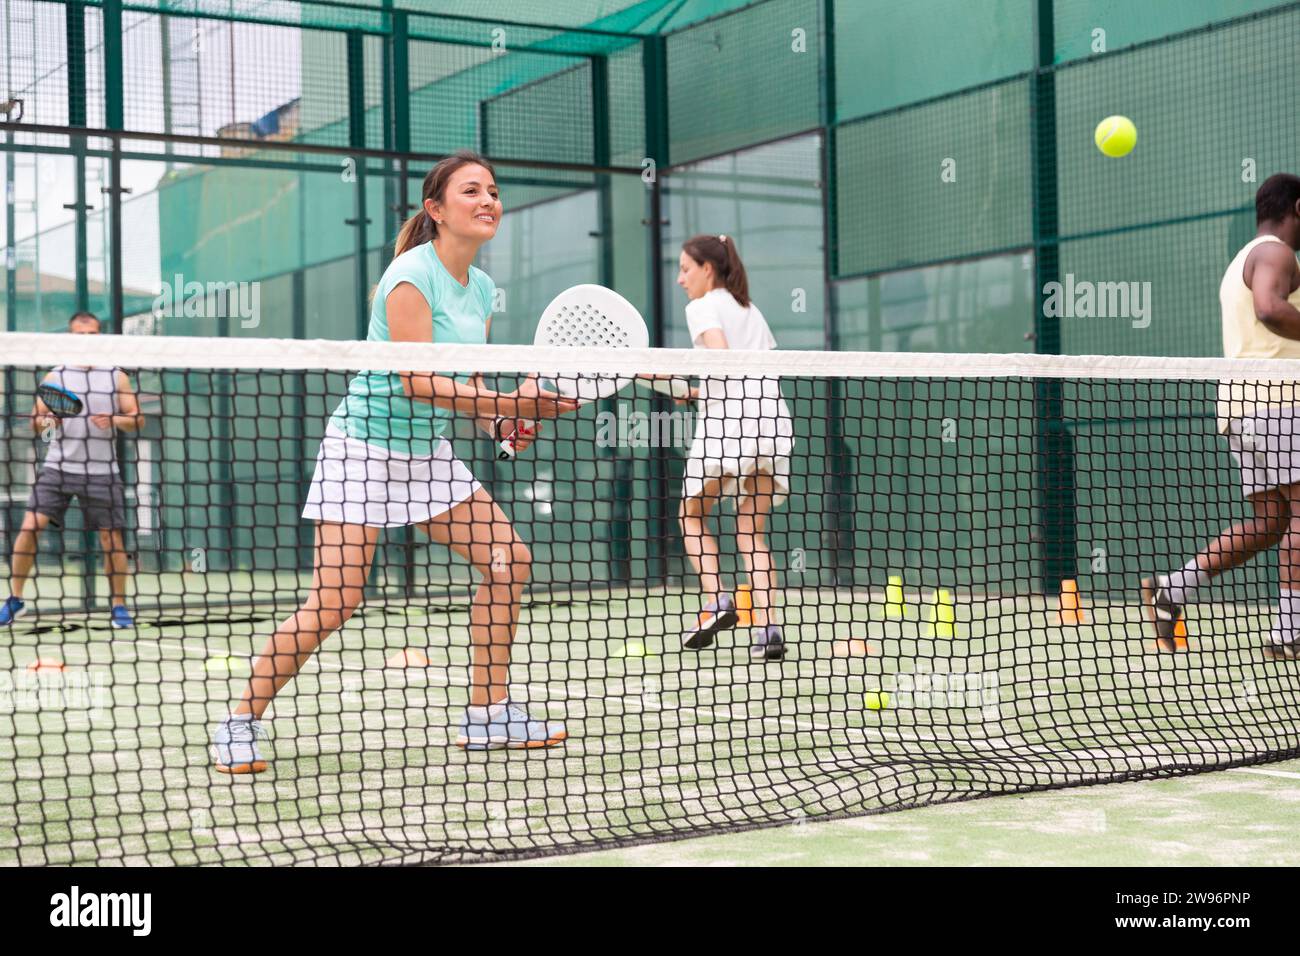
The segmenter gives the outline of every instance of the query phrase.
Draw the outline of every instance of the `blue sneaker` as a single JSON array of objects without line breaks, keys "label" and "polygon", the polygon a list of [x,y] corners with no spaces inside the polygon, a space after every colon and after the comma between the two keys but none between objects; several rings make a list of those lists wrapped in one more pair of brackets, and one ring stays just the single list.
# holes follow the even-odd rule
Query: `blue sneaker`
[{"label": "blue sneaker", "polygon": [[25,602],[11,595],[0,608],[0,626],[8,626],[25,613],[26,607]]},{"label": "blue sneaker", "polygon": [[128,629],[133,628],[133,619],[125,606],[121,605],[116,605],[111,610],[111,623],[114,628],[121,629]]},{"label": "blue sneaker", "polygon": [[750,649],[751,657],[756,660],[778,661],[784,658],[786,650],[780,627],[775,625],[769,625],[763,628],[756,629],[755,640]]},{"label": "blue sneaker", "polygon": [[554,746],[567,738],[567,730],[562,722],[533,719],[521,705],[509,704],[505,714],[497,720],[477,721],[471,719],[468,711],[461,722],[456,745],[468,750],[513,749],[527,749]]},{"label": "blue sneaker", "polygon": [[700,614],[697,623],[683,634],[683,643],[686,648],[693,650],[700,650],[708,647],[717,633],[734,627],[739,618],[731,595],[721,594],[713,601],[707,604]]},{"label": "blue sneaker", "polygon": [[219,772],[231,774],[249,774],[263,772],[268,764],[259,751],[257,740],[264,735],[260,722],[252,719],[250,715],[231,715],[222,720],[217,726],[212,739],[216,755],[215,766]]}]

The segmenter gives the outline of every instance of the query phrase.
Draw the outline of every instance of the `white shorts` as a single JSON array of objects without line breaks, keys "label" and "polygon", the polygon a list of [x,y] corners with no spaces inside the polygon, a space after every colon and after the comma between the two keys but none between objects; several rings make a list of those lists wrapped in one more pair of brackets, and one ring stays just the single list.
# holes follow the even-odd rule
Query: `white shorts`
[{"label": "white shorts", "polygon": [[749,417],[737,415],[710,415],[706,412],[697,419],[696,431],[683,477],[683,495],[688,498],[700,496],[710,482],[721,478],[719,496],[726,498],[736,498],[743,492],[742,479],[760,473],[770,474],[774,480],[773,507],[782,504],[789,495],[790,457],[793,447],[793,426],[784,402],[774,403],[764,401],[764,405],[776,405],[771,414]]},{"label": "white shorts", "polygon": [[1259,408],[1254,415],[1230,418],[1227,436],[1231,452],[1240,469],[1244,494],[1248,498],[1259,493],[1300,482],[1300,409],[1289,406]]},{"label": "white shorts", "polygon": [[446,512],[475,494],[480,485],[466,466],[455,457],[451,444],[440,438],[432,456],[410,456],[351,438],[331,424],[322,440],[314,475],[302,516],[310,520],[381,527],[399,527],[421,523]]}]

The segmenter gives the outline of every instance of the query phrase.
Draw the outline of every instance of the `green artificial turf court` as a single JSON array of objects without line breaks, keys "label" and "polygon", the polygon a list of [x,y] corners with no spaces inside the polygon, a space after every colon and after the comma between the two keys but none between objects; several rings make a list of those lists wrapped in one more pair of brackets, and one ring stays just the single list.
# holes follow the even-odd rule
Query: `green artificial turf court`
[{"label": "green artificial turf court", "polygon": [[[1091,604],[1084,625],[1064,628],[1044,600],[957,594],[953,637],[927,622],[930,592],[909,592],[904,619],[889,619],[881,591],[785,590],[790,657],[780,663],[752,663],[740,628],[703,653],[681,653],[676,632],[697,595],[663,588],[537,597],[523,609],[513,666],[513,693],[569,725],[566,744],[547,750],[467,753],[451,744],[468,692],[468,602],[466,597],[371,600],[317,655],[269,711],[271,771],[252,777],[227,777],[212,770],[207,745],[211,725],[241,692],[249,661],[288,605],[140,611],[135,632],[113,631],[101,616],[66,610],[21,619],[0,649],[0,671],[9,675],[0,738],[0,855],[2,863],[479,862],[583,850],[607,850],[609,862],[692,858],[692,847],[724,842],[742,860],[760,860],[789,838],[789,828],[719,836],[718,830],[795,826],[803,862],[846,862],[827,833],[893,834],[893,822],[816,821],[975,797],[1112,780],[1151,778],[1294,756],[1297,740],[1283,732],[1299,686],[1296,665],[1264,661],[1256,645],[1262,612],[1246,605],[1192,608],[1188,653],[1157,654],[1133,606]],[[1013,817],[1111,799],[1114,788],[1011,798],[891,815],[880,820],[991,820],[1014,804]],[[616,848],[689,835],[710,839],[666,850]],[[410,648],[428,654],[429,667],[390,666],[390,658]],[[883,710],[864,706],[869,690],[889,694]],[[868,655],[844,656],[846,639],[865,641]],[[37,659],[62,661],[64,670],[31,670]]]}]

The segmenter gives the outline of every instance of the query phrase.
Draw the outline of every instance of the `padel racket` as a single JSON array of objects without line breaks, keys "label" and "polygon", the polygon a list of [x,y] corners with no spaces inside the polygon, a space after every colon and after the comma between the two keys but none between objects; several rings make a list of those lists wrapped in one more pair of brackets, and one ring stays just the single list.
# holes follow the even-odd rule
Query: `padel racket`
[{"label": "padel racket", "polygon": [[43,383],[38,386],[36,395],[56,418],[65,418],[80,415],[83,409],[83,402],[77,395],[58,385],[47,383]]},{"label": "padel racket", "polygon": [[[572,287],[559,294],[544,310],[535,334],[534,345],[548,347],[646,348],[649,344],[648,329],[639,311],[617,292],[598,285],[586,284]],[[539,378],[552,381],[556,392],[565,397],[575,399],[584,404],[611,396],[631,383],[633,377],[599,372],[585,372],[573,374],[540,373]],[[500,438],[500,460],[514,458],[516,433],[512,430],[510,435]]]}]

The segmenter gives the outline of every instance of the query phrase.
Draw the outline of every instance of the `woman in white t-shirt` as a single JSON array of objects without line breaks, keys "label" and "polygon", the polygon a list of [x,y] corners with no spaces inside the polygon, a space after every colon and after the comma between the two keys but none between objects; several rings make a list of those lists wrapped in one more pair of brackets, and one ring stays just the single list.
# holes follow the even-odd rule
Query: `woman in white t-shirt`
[{"label": "woman in white t-shirt", "polygon": [[[685,647],[696,650],[709,646],[716,634],[734,626],[739,618],[734,597],[723,591],[719,572],[718,545],[707,524],[712,508],[725,497],[735,501],[737,549],[748,572],[753,596],[751,656],[759,660],[780,660],[786,652],[781,630],[770,609],[774,572],[764,532],[769,513],[787,497],[794,427],[777,378],[704,378],[690,396],[697,402],[696,430],[685,472],[680,518],[688,555],[709,598],[698,619],[683,635]],[[764,317],[749,297],[747,276],[732,238],[700,235],[683,243],[678,281],[689,298],[685,313],[695,348],[754,350],[773,350],[777,345]]]}]

